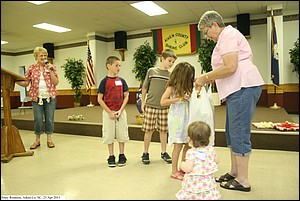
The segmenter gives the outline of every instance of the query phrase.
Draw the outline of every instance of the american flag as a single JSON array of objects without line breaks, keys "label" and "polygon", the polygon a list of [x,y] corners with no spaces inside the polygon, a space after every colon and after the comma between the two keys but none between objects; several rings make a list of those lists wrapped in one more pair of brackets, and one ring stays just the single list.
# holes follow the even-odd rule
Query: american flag
[{"label": "american flag", "polygon": [[94,73],[93,64],[90,48],[88,43],[87,59],[86,72],[86,90],[89,91],[93,85],[95,85]]}]

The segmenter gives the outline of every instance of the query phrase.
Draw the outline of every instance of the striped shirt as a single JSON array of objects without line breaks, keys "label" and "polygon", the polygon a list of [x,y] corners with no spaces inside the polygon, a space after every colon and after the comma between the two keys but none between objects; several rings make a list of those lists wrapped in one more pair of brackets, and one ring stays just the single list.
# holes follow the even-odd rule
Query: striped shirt
[{"label": "striped shirt", "polygon": [[145,105],[155,108],[161,109],[166,108],[170,107],[168,106],[162,106],[160,105],[160,101],[162,96],[165,91],[167,82],[168,82],[170,74],[169,70],[163,70],[158,67],[153,67],[149,69],[148,69],[143,85],[143,86],[147,88],[147,96],[146,100]]}]

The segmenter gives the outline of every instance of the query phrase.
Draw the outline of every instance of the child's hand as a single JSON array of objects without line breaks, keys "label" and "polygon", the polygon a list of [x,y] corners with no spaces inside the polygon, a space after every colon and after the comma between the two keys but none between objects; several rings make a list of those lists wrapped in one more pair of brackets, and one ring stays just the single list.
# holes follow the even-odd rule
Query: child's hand
[{"label": "child's hand", "polygon": [[116,117],[115,118],[115,114],[112,110],[109,114],[109,118],[111,119],[115,119]]},{"label": "child's hand", "polygon": [[183,99],[184,97],[184,100],[189,100],[190,98],[190,96],[188,95],[184,95]]},{"label": "child's hand", "polygon": [[189,95],[185,95],[182,97],[178,97],[179,99],[179,101],[187,101],[191,98],[190,97]]},{"label": "child's hand", "polygon": [[116,119],[119,120],[120,114],[121,116],[121,111],[118,111],[114,113]]}]

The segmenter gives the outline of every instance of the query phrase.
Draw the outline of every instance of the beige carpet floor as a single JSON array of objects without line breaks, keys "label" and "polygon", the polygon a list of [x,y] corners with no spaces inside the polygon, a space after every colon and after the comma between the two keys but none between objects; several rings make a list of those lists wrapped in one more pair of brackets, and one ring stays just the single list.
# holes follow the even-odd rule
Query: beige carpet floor
[{"label": "beige carpet floor", "polygon": [[[73,200],[176,200],[175,193],[181,188],[181,181],[170,178],[171,166],[160,159],[160,143],[152,142],[149,149],[151,163],[147,165],[142,164],[141,157],[143,150],[143,141],[129,140],[125,146],[125,153],[128,160],[125,167],[108,168],[107,163],[108,152],[107,146],[103,144],[101,138],[81,135],[70,135],[62,133],[55,133],[53,137],[56,147],[52,149],[46,147],[46,135],[42,135],[40,147],[34,151],[34,155],[30,156],[15,157],[7,163],[1,163],[1,200],[7,199],[24,200],[58,199]],[[221,200],[299,200],[299,151],[288,151],[253,149],[253,153],[250,158],[249,174],[252,190],[248,193],[228,190],[218,187],[222,195]],[[77,115],[82,114],[85,118],[81,123],[90,124],[101,124],[102,109],[99,105],[92,107],[84,107],[56,110],[55,121],[68,122],[67,117],[72,114]],[[257,107],[253,121],[264,121],[281,122],[286,120],[293,121],[284,109],[275,110],[268,108]],[[220,159],[219,170],[214,174],[218,176],[229,171],[230,163],[229,148],[216,146],[215,148]],[[215,107],[216,129],[224,129],[225,111],[225,106]],[[28,149],[35,139],[32,130],[19,130],[25,148]],[[33,119],[32,109],[26,109],[25,114],[17,109],[12,109],[12,119]],[[135,117],[138,113],[134,105],[128,105],[126,109],[128,114],[128,125],[137,126]],[[115,155],[119,154],[117,143],[115,143]],[[172,147],[168,145],[167,152],[172,153]]]},{"label": "beige carpet floor", "polygon": [[[125,153],[128,160],[126,166],[122,167],[108,168],[106,160],[108,156],[107,146],[103,144],[101,138],[75,135],[68,135],[61,133],[57,133],[52,137],[56,146],[53,150],[46,147],[46,134],[41,137],[41,146],[35,150],[33,156],[15,157],[8,163],[1,163],[1,201],[13,196],[15,200],[24,196],[32,199],[40,196],[39,200],[52,198],[70,200],[176,200],[175,193],[181,188],[181,181],[170,178],[171,166],[160,159],[160,143],[152,142],[149,149],[151,163],[147,165],[142,164],[141,159],[143,148],[143,142],[130,140],[125,146]],[[221,193],[221,200],[299,200],[299,152],[264,150],[254,150],[250,157],[249,176],[252,187],[251,192],[242,192],[227,190],[217,186]],[[216,177],[229,171],[230,163],[229,149],[225,147],[215,147],[220,160],[219,169],[215,174]],[[25,147],[29,147],[34,142],[34,136],[31,131],[20,130],[20,133]],[[118,147],[115,143],[115,154],[118,155]],[[167,146],[167,151],[171,153],[172,147]]]}]

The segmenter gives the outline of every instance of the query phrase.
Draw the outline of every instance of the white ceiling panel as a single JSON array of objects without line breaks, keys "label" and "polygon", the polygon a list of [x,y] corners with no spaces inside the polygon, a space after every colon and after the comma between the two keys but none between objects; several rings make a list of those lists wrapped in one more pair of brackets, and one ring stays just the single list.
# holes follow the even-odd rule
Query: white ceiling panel
[{"label": "white ceiling panel", "polygon": [[[266,14],[267,6],[282,4],[284,13],[290,13],[299,14],[299,1],[153,1],[168,11],[168,15],[156,16],[151,17],[133,8],[130,4],[138,1],[52,1],[39,6],[23,1],[1,1],[1,39],[10,42],[1,46],[1,52],[17,52],[31,50],[36,46],[49,42],[56,45],[70,41],[85,41],[87,33],[96,32],[104,36],[106,35],[110,36],[117,31],[124,31],[128,32],[140,30],[149,30],[155,28],[186,24],[197,23],[202,14],[208,10],[215,10],[219,12],[224,19],[235,19],[237,14],[248,13],[251,15],[261,15]],[[44,22],[73,29],[71,32],[61,33],[57,33],[46,31],[32,27],[34,24]]]}]

